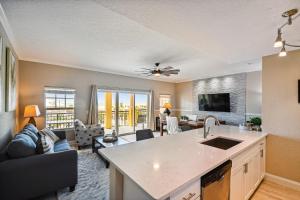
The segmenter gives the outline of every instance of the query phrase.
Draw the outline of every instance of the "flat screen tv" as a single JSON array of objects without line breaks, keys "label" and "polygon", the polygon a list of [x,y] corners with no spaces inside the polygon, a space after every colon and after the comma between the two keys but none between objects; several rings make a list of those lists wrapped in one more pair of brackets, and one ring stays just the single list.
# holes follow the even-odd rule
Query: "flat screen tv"
[{"label": "flat screen tv", "polygon": [[199,110],[202,111],[211,111],[226,112],[230,112],[230,94],[228,93],[218,93],[216,94],[199,94],[198,96],[198,100]]}]

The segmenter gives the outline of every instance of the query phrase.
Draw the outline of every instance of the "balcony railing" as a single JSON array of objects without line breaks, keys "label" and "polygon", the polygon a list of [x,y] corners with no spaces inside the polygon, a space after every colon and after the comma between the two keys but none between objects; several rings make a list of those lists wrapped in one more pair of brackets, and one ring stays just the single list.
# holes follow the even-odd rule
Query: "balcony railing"
[{"label": "balcony railing", "polygon": [[[134,124],[142,123],[146,124],[147,122],[147,109],[136,109],[135,112],[135,122]],[[118,121],[119,126],[130,126],[129,121],[129,110],[120,110],[118,113],[119,118]],[[101,125],[105,126],[105,122],[106,112],[104,111],[99,111],[98,114],[98,121]],[[112,124],[113,128],[115,126],[116,116],[116,112],[114,111],[112,111]]]},{"label": "balcony railing", "polygon": [[51,129],[70,128],[74,127],[74,113],[47,113],[46,116],[46,127],[50,128]]}]

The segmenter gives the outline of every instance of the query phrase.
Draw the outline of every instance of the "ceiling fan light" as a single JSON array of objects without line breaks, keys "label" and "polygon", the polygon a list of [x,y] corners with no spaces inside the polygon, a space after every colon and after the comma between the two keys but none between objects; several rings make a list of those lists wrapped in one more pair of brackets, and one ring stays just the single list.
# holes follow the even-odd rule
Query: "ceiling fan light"
[{"label": "ceiling fan light", "polygon": [[161,75],[159,74],[161,73],[157,72],[153,74],[155,75],[153,76],[159,77]]},{"label": "ceiling fan light", "polygon": [[282,37],[281,36],[282,34],[279,28],[278,33],[276,39],[274,43],[274,47],[276,48],[284,46],[283,45]]}]

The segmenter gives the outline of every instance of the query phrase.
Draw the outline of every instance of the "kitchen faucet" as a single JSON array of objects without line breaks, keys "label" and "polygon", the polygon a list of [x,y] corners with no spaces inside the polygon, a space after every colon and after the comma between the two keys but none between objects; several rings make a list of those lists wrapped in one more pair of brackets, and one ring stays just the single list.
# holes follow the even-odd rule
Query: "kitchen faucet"
[{"label": "kitchen faucet", "polygon": [[209,115],[205,117],[204,120],[203,125],[204,135],[204,139],[206,139],[208,134],[209,134],[210,128],[211,127],[206,127],[207,120],[211,118],[215,119],[216,126],[217,124],[219,127],[220,123],[219,121],[215,116],[211,115]]}]

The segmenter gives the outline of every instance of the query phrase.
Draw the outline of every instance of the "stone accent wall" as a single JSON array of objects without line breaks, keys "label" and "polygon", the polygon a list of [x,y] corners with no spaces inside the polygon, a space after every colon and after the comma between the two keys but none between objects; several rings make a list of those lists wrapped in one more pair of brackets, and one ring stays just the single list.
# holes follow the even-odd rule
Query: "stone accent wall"
[{"label": "stone accent wall", "polygon": [[[246,106],[246,83],[247,73],[241,73],[239,74],[229,75],[220,77],[216,77],[207,79],[202,79],[193,81],[193,111],[192,109],[193,114],[197,114],[200,118],[204,118],[205,116],[210,114],[216,116],[218,119],[226,121],[226,124],[237,125],[241,123],[245,122]],[[215,112],[199,111],[198,104],[198,94],[213,94],[216,93],[230,93],[230,108],[231,112]]]}]

